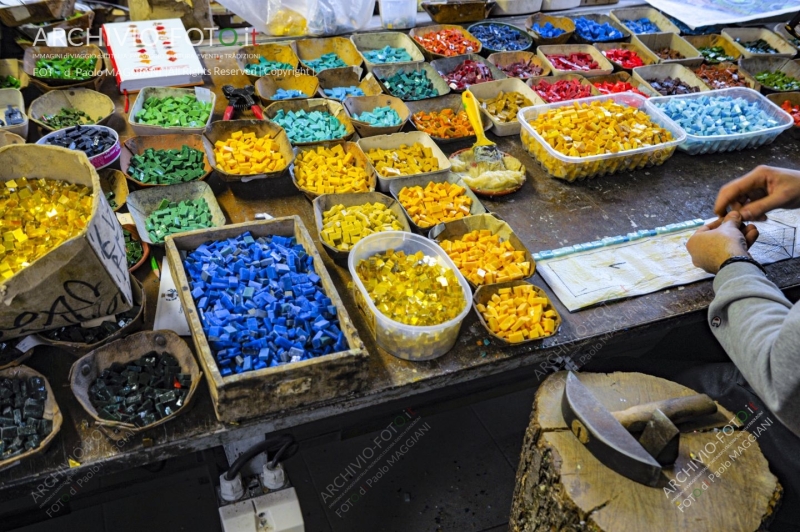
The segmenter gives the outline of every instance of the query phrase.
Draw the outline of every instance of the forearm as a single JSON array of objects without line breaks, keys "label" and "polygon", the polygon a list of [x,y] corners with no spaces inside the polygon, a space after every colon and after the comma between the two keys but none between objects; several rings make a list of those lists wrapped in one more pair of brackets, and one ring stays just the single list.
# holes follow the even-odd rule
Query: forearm
[{"label": "forearm", "polygon": [[715,298],[710,307],[708,319],[714,334],[748,382],[771,411],[794,432],[800,434],[800,305],[793,307],[778,288],[753,264],[738,263],[722,268],[714,282]]}]

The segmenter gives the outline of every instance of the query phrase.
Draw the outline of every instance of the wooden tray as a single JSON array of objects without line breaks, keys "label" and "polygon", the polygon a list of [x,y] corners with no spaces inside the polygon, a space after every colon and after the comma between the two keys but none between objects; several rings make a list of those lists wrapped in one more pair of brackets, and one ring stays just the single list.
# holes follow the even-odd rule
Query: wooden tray
[{"label": "wooden tray", "polygon": [[[297,215],[264,221],[241,223],[217,229],[197,231],[169,237],[166,246],[166,255],[191,332],[201,367],[204,372],[217,418],[223,422],[233,422],[348,395],[365,388],[368,377],[368,354],[357,332],[309,233]],[[271,235],[294,236],[312,258],[315,270],[327,295],[336,307],[341,329],[349,345],[348,350],[298,362],[222,377],[202,327],[196,306],[190,292],[188,278],[184,269],[180,251],[192,251],[205,242],[235,237],[248,231],[255,237]]]}]

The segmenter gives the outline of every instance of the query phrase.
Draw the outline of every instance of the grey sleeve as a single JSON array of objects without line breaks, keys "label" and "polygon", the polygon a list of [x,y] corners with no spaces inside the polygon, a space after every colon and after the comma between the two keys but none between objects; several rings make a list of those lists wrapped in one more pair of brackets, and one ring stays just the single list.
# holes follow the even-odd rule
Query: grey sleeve
[{"label": "grey sleeve", "polygon": [[746,263],[734,263],[722,269],[714,281],[715,298],[710,306],[708,317],[712,332],[757,394],[780,421],[796,434],[800,435],[800,304],[793,306],[785,297],[779,288],[766,277],[755,265]]}]

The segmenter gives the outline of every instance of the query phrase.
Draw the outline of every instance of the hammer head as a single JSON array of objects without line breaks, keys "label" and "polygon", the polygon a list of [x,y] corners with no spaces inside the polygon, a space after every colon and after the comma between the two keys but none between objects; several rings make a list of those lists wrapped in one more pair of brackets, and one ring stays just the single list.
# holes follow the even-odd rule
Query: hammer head
[{"label": "hammer head", "polygon": [[672,465],[677,459],[679,451],[680,431],[670,419],[659,409],[655,409],[640,438],[639,442],[645,450],[663,466]]},{"label": "hammer head", "polygon": [[563,415],[567,425],[581,442],[606,466],[634,481],[650,486],[656,486],[661,478],[662,467],[645,449],[580,381],[573,372],[568,372],[561,405]]}]

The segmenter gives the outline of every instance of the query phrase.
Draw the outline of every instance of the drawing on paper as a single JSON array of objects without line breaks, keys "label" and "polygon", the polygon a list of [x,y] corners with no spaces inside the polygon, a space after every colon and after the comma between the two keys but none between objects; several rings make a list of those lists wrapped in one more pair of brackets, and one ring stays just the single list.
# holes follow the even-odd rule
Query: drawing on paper
[{"label": "drawing on paper", "polygon": [[[669,233],[547,260],[539,261],[537,269],[565,306],[571,311],[608,301],[645,294],[706,279],[712,277],[693,265],[685,245],[696,229]],[[754,223],[759,229],[759,238],[750,250],[754,258],[764,265],[795,257],[800,251],[796,245],[797,225],[800,220],[800,211],[783,211],[774,219]]]},{"label": "drawing on paper", "polygon": [[795,250],[795,244],[796,228],[775,220],[768,220],[764,222],[754,222],[759,230],[759,237],[750,250],[750,254],[757,260],[763,264],[767,264],[793,258]]}]

